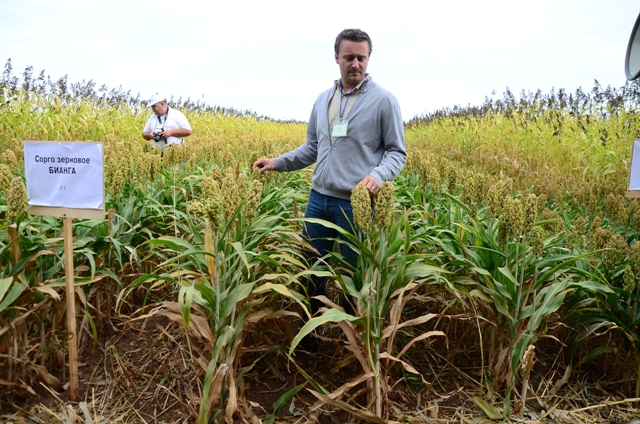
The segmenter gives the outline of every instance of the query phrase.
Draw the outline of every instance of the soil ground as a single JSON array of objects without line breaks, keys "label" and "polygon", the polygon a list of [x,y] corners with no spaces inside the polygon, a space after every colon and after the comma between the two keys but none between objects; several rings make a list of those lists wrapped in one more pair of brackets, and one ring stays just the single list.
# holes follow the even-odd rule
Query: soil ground
[{"label": "soil ground", "polygon": [[[85,344],[80,351],[79,382],[80,399],[72,403],[68,387],[57,392],[40,384],[33,384],[37,395],[20,396],[13,392],[0,397],[0,422],[38,423],[81,422],[90,423],[197,423],[201,385],[204,378],[203,368],[193,358],[206,357],[207,346],[187,338],[181,325],[161,316],[145,319],[131,319],[139,315],[106,318],[99,323],[96,344]],[[318,399],[310,390],[312,386],[308,384],[274,411],[274,406],[285,393],[307,381],[301,370],[310,375],[322,386],[332,390],[362,374],[359,363],[346,361],[349,357],[337,327],[327,328],[320,334],[317,348],[310,352],[298,349],[291,360],[287,355],[291,334],[285,322],[254,329],[244,342],[247,347],[241,359],[242,370],[241,407],[237,422],[251,422],[250,415],[256,415],[253,422],[320,423],[365,422],[356,416],[327,404],[314,409]],[[450,338],[434,338],[409,350],[404,358],[417,368],[421,376],[415,376],[397,365],[388,370],[389,395],[383,404],[391,420],[410,423],[470,423],[491,422],[485,411],[473,400],[474,396],[483,398],[500,412],[501,402],[486,398],[489,385],[480,372],[486,353],[480,350],[478,336],[463,323],[452,321],[443,330]],[[612,383],[597,368],[576,370],[555,396],[548,394],[565,371],[557,342],[550,340],[539,344],[530,386],[537,390],[520,422],[603,423],[623,423],[640,422],[640,404],[624,394],[629,382],[619,381]],[[342,399],[351,404],[366,408],[365,386],[361,384]],[[69,379],[63,368],[54,374],[64,385]]]}]

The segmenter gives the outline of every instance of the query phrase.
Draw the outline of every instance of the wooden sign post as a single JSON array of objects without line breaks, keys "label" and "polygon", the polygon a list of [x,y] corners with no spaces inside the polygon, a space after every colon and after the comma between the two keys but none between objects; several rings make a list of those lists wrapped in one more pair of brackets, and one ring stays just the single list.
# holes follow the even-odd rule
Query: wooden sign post
[{"label": "wooden sign post", "polygon": [[63,221],[67,319],[67,343],[69,362],[70,386],[70,397],[72,401],[77,400],[79,387],[78,374],[78,360],[74,276],[73,234],[72,230],[73,218],[104,219],[105,215],[104,184],[104,155],[102,143],[24,141],[24,157],[27,191],[30,208],[30,214],[62,217]]},{"label": "wooden sign post", "polygon": [[77,400],[79,387],[78,368],[77,334],[76,323],[74,276],[73,236],[72,229],[72,218],[63,218],[64,247],[65,267],[66,306],[67,308],[67,344],[69,364],[70,382],[70,397],[72,401]]}]

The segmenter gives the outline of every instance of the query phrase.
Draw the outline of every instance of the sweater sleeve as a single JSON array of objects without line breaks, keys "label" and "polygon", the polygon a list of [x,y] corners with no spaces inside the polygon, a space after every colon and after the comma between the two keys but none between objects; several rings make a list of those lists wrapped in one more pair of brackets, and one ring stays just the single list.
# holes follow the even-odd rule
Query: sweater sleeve
[{"label": "sweater sleeve", "polygon": [[385,181],[392,181],[402,170],[406,162],[407,158],[406,148],[404,134],[404,126],[398,101],[393,97],[389,97],[385,100],[385,104],[381,111],[380,123],[384,147],[386,153],[379,165],[369,173],[373,176],[381,183]]},{"label": "sweater sleeve", "polygon": [[317,123],[316,114],[316,109],[318,105],[318,101],[314,105],[309,121],[305,143],[297,148],[282,155],[274,159],[276,170],[282,172],[287,172],[302,169],[311,165],[317,161],[318,148],[318,144],[316,128]]}]

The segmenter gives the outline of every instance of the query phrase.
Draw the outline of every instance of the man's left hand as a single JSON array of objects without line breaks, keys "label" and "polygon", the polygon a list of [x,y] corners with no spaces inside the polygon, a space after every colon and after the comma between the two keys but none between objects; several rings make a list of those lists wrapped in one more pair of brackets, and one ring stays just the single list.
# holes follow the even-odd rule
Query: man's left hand
[{"label": "man's left hand", "polygon": [[380,189],[380,184],[378,180],[374,177],[370,175],[367,175],[360,183],[365,185],[369,191],[370,195],[375,195]]}]

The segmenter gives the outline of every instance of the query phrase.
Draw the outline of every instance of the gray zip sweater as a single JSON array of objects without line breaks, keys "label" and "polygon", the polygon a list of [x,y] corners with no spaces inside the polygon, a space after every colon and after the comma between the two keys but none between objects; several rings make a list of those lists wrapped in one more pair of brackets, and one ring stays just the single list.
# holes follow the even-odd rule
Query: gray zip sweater
[{"label": "gray zip sweater", "polygon": [[312,178],[312,188],[321,194],[349,200],[353,189],[367,174],[375,177],[381,184],[385,181],[392,181],[402,170],[407,158],[404,136],[404,129],[399,104],[394,96],[376,83],[369,76],[362,86],[359,95],[348,116],[348,129],[346,137],[337,137],[332,145],[328,115],[329,103],[336,89],[335,86],[319,95],[313,107],[308,126],[306,142],[299,147],[274,159],[277,171],[292,171],[302,169],[317,162]]}]

